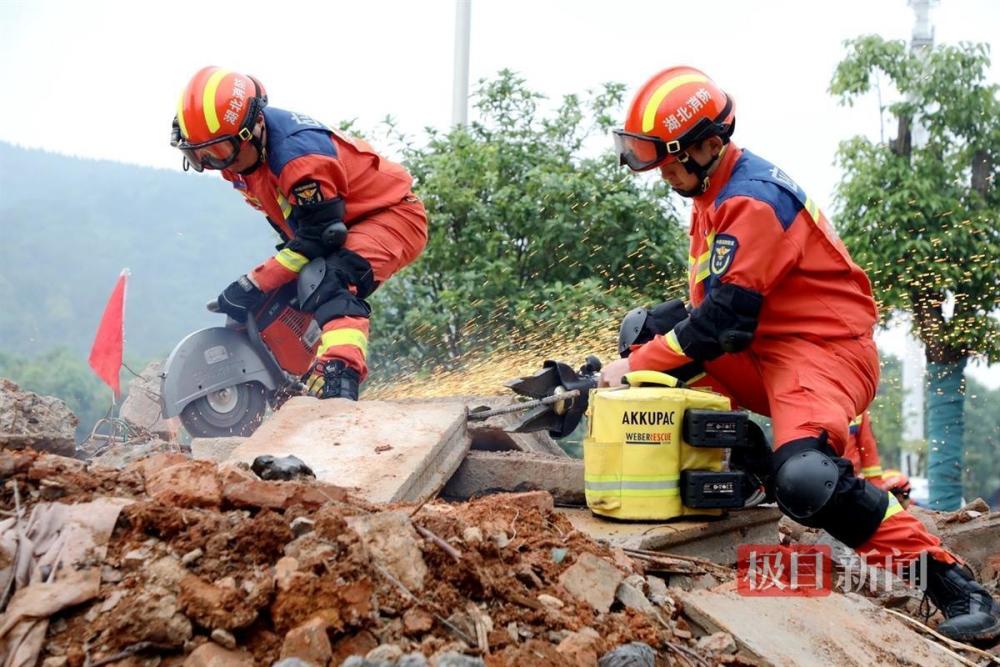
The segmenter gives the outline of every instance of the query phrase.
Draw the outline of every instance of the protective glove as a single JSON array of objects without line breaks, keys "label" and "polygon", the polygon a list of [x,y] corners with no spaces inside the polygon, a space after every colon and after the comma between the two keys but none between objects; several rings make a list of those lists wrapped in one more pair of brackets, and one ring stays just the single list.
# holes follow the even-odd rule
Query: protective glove
[{"label": "protective glove", "polygon": [[306,394],[320,399],[333,398],[346,398],[357,401],[359,394],[360,375],[357,371],[349,367],[341,360],[318,360],[307,375],[302,379]]},{"label": "protective glove", "polygon": [[236,281],[227,286],[217,299],[218,309],[239,322],[246,322],[248,311],[256,307],[264,297],[264,293],[251,281],[247,275],[243,275]]},{"label": "protective glove", "polygon": [[761,427],[751,420],[748,424],[748,447],[742,448],[732,448],[729,463],[731,469],[744,471],[750,478],[754,485],[764,486],[767,494],[765,502],[774,502],[771,463],[773,452]]}]

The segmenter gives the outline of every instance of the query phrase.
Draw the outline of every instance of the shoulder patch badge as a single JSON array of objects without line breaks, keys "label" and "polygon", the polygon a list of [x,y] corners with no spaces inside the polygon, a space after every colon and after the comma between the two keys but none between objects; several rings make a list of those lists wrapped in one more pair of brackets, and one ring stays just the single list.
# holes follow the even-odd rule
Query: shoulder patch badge
[{"label": "shoulder patch badge", "polygon": [[713,276],[722,276],[728,270],[731,265],[738,246],[738,242],[736,238],[730,235],[720,234],[715,237],[712,249],[710,264],[710,269]]},{"label": "shoulder patch badge", "polygon": [[799,192],[799,187],[786,173],[777,167],[773,167],[771,171],[771,177],[776,181],[780,182],[790,189],[793,193],[798,194]]},{"label": "shoulder patch badge", "polygon": [[291,194],[295,197],[297,204],[320,203],[323,199],[322,194],[318,183],[310,180],[302,182],[292,188]]}]

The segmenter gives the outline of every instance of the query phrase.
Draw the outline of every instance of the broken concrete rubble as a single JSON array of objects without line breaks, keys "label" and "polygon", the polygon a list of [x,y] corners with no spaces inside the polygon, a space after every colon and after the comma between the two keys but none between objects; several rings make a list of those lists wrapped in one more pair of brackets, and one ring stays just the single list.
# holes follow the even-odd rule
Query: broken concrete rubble
[{"label": "broken concrete rubble", "polygon": [[182,507],[217,507],[222,501],[222,489],[214,466],[207,462],[197,461],[185,461],[164,468],[154,472],[145,478],[147,491],[153,498],[166,504]]},{"label": "broken concrete rubble", "polygon": [[[513,433],[506,431],[515,425],[519,418],[519,414],[504,414],[495,416],[483,421],[469,421],[468,430],[471,440],[472,451],[494,452],[509,451],[541,456],[569,459],[568,455],[548,433],[544,431],[529,433]],[[399,402],[403,404],[424,404],[428,403],[456,405],[472,411],[481,408],[491,409],[508,406],[518,402],[513,396],[507,395],[497,396],[459,396],[429,399],[406,399]]]},{"label": "broken concrete rubble", "polygon": [[14,382],[5,378],[0,378],[0,449],[21,449],[28,448],[72,457],[75,451],[75,430],[79,421],[62,400],[49,396],[42,396],[30,391],[24,391]]},{"label": "broken concrete rubble", "polygon": [[574,564],[563,573],[559,580],[561,585],[572,595],[585,601],[596,610],[602,612],[608,611],[613,603],[618,586],[625,576],[619,570],[605,560],[588,553],[580,555]]},{"label": "broken concrete rubble", "polygon": [[177,418],[164,419],[161,414],[160,393],[162,362],[153,360],[142,370],[138,376],[129,381],[127,394],[119,409],[119,417],[131,424],[167,442],[175,440],[180,428],[180,424]]},{"label": "broken concrete rubble", "polygon": [[281,658],[298,658],[313,664],[325,667],[332,658],[332,647],[327,634],[327,624],[320,618],[314,618],[290,630],[285,637],[281,650]]},{"label": "broken concrete rubble", "polygon": [[[391,510],[351,499],[346,493],[321,505],[273,503],[271,494],[261,493],[262,504],[238,506],[227,500],[226,487],[240,482],[232,466],[220,470],[204,462],[177,462],[168,454],[119,471],[55,461],[44,454],[0,453],[0,469],[14,473],[0,491],[0,508],[11,511],[15,484],[28,512],[39,504],[39,471],[82,498],[100,488],[130,499],[111,538],[106,557],[95,562],[91,604],[68,609],[43,637],[41,660],[70,656],[69,665],[82,664],[85,649],[95,662],[143,641],[142,656],[161,655],[193,665],[270,664],[283,657],[334,665],[385,646],[375,657],[402,654],[397,664],[530,664],[537,654],[553,665],[575,665],[575,656],[601,655],[620,643],[678,641],[670,627],[631,609],[610,609],[615,588],[606,591],[597,609],[570,592],[582,566],[592,573],[617,572],[612,553],[578,532],[552,508],[550,495],[539,492],[489,498],[465,504],[432,503]],[[196,471],[203,482],[212,474],[221,488],[217,505],[190,502],[205,494],[163,493],[156,483],[150,496],[142,480],[155,481],[172,468]],[[313,528],[297,537],[290,526],[305,519]],[[325,486],[318,482],[258,482],[265,485]],[[473,527],[486,537],[477,541],[463,541]],[[563,605],[547,607],[538,601],[544,594]],[[568,554],[558,561],[552,555],[556,547]],[[78,476],[93,485],[80,487]],[[185,558],[200,549],[198,558]]]},{"label": "broken concrete rubble", "polygon": [[584,491],[583,464],[581,460],[546,455],[507,451],[497,452],[470,451],[442,491],[442,495],[447,498],[465,500],[490,493],[541,490],[550,492],[557,503],[584,505]]},{"label": "broken concrete rubble", "polygon": [[977,572],[987,567],[989,562],[1000,555],[1000,512],[989,512],[989,506],[981,499],[975,499],[960,510],[949,514],[942,514],[917,507],[910,510],[932,533],[938,536],[946,547],[961,555]]},{"label": "broken concrete rubble", "polygon": [[[693,557],[656,553],[654,549],[686,549],[726,563],[733,543],[774,540],[774,510],[763,508],[701,523],[617,524],[582,517],[584,510],[554,510],[553,496],[544,491],[496,495],[466,503],[449,504],[423,497],[389,507],[371,503],[369,489],[419,487],[401,479],[414,471],[440,486],[447,474],[433,469],[449,431],[424,439],[431,453],[407,452],[399,478],[390,484],[376,474],[353,496],[347,489],[317,480],[265,481],[252,474],[245,463],[192,461],[179,452],[162,453],[116,471],[32,452],[0,452],[0,510],[14,512],[14,487],[26,512],[41,506],[47,498],[75,506],[109,495],[129,500],[103,554],[94,555],[86,598],[46,628],[32,626],[25,636],[38,643],[42,664],[78,667],[87,659],[99,661],[144,641],[148,645],[134,660],[159,655],[166,664],[231,664],[340,665],[347,659],[358,665],[554,664],[617,664],[616,647],[645,645],[695,664],[747,664],[769,645],[754,634],[769,616],[755,613],[760,600],[741,599],[755,625],[727,619],[734,571]],[[797,655],[823,655],[840,664],[840,645],[830,637],[843,629],[825,620],[844,610],[866,617],[865,626],[882,622],[852,598],[833,593],[833,612],[807,599],[779,613],[797,619],[819,617],[798,638]],[[937,655],[922,639],[904,625],[860,643],[909,643]],[[395,441],[387,451],[373,445],[361,460],[378,464],[402,447]],[[990,518],[971,508],[948,523],[949,527],[967,526]],[[17,549],[18,535],[7,532],[0,541],[0,559]],[[704,589],[689,593],[665,585],[662,575],[675,584],[686,578]],[[899,658],[935,665],[918,651]],[[711,547],[705,555],[698,553],[699,534]],[[455,450],[464,456],[467,437]]]},{"label": "broken concrete rubble", "polygon": [[231,454],[235,449],[246,441],[245,437],[232,436],[234,437],[204,438],[200,437],[192,438],[190,443],[191,457],[196,460],[206,460],[220,463],[228,459]]},{"label": "broken concrete rubble", "polygon": [[418,544],[419,538],[406,513],[398,511],[385,511],[370,515],[350,517],[346,524],[357,533],[376,564],[383,568],[411,591],[416,592],[422,590],[427,573],[427,569]]}]

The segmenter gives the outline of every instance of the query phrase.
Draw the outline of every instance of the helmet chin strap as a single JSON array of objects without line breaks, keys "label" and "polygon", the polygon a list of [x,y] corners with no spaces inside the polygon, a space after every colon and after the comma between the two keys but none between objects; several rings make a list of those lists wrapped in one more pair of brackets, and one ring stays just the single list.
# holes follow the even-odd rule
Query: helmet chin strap
[{"label": "helmet chin strap", "polygon": [[262,124],[260,133],[254,132],[249,140],[250,144],[257,150],[257,159],[255,163],[245,169],[236,172],[243,176],[249,175],[256,171],[267,159],[266,152],[266,147],[264,146],[263,139],[265,130]]},{"label": "helmet chin strap", "polygon": [[675,192],[681,196],[690,198],[698,196],[704,193],[710,185],[710,179],[709,174],[718,161],[725,149],[723,146],[723,150],[719,153],[713,156],[707,165],[701,165],[685,151],[678,159],[688,172],[698,178],[698,184],[695,188],[684,190],[674,188]]}]

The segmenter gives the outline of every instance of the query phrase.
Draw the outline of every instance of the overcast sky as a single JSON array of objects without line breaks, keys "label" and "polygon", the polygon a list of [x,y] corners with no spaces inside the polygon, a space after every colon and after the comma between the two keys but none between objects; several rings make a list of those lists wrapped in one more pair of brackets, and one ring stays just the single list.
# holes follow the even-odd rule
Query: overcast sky
[{"label": "overcast sky", "polygon": [[[247,72],[263,81],[275,106],[304,112],[331,124],[354,117],[366,128],[391,113],[404,130],[417,135],[424,126],[446,127],[450,124],[455,6],[453,0],[328,2],[147,2],[0,0],[0,140],[76,155],[177,169],[180,156],[166,143],[179,92],[196,70],[208,63]],[[737,100],[737,142],[785,168],[827,210],[839,174],[832,162],[838,141],[856,133],[879,136],[879,113],[874,96],[850,108],[840,107],[826,92],[845,39],[867,33],[909,40],[914,17],[905,0],[780,1],[776,0],[624,1],[472,0],[470,71],[473,82],[507,66],[523,74],[533,88],[552,98],[619,80],[633,90],[654,72],[677,63],[701,68]],[[938,42],[977,41],[1000,45],[1000,0],[942,0],[931,14]],[[1000,369],[973,371],[994,386],[1000,385]]]}]

